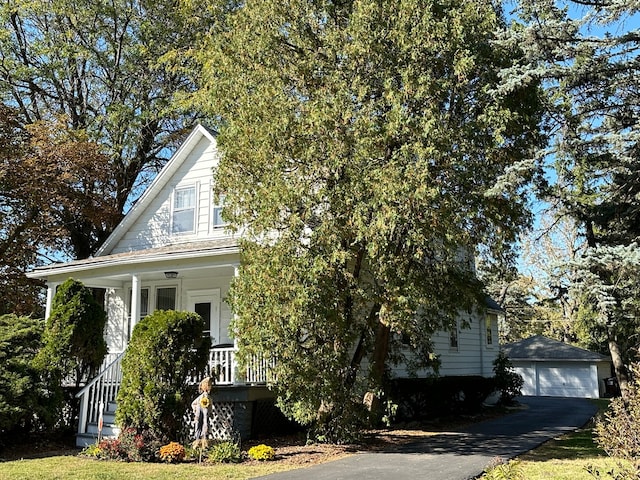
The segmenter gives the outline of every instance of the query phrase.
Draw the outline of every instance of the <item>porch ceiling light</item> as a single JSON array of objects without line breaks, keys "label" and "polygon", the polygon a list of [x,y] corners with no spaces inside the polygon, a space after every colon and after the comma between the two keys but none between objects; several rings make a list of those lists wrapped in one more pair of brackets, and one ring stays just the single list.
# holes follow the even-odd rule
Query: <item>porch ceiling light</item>
[{"label": "porch ceiling light", "polygon": [[164,274],[167,279],[173,279],[177,278],[178,274],[178,272],[174,271],[166,271],[168,272],[164,272]]}]

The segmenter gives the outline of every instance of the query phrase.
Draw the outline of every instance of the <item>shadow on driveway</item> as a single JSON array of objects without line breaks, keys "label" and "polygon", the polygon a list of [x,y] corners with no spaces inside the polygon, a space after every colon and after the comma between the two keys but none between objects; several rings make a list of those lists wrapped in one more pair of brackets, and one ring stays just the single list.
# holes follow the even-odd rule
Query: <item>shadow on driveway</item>
[{"label": "shadow on driveway", "polygon": [[431,480],[465,480],[476,478],[495,457],[506,459],[514,457],[538,446],[546,441],[584,426],[597,411],[596,405],[588,400],[550,397],[519,397],[524,408],[506,416],[478,423],[457,431],[438,434],[400,447],[396,450],[385,452],[365,452],[331,462],[262,477],[271,480],[290,480],[302,478],[306,480],[363,480],[376,479],[415,480],[422,477]]}]

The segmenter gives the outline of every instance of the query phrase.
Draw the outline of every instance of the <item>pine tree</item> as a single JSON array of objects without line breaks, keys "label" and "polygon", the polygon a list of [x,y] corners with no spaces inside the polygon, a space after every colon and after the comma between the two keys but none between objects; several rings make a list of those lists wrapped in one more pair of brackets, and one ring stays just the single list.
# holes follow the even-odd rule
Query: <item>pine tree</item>
[{"label": "pine tree", "polygon": [[548,150],[538,154],[552,160],[555,180],[543,193],[545,198],[561,206],[561,213],[571,216],[580,225],[588,247],[586,254],[571,265],[577,280],[573,286],[583,293],[607,330],[610,350],[622,390],[626,392],[627,376],[625,365],[633,357],[635,348],[621,348],[622,340],[637,329],[637,306],[634,300],[640,266],[638,262],[637,243],[640,232],[640,160],[637,137],[640,104],[639,69],[637,47],[640,34],[625,22],[640,8],[638,1],[603,0],[563,2],[520,0],[520,22],[514,25],[505,43],[522,45],[527,59],[504,72],[505,88],[543,81],[547,92],[547,127],[554,139]]}]

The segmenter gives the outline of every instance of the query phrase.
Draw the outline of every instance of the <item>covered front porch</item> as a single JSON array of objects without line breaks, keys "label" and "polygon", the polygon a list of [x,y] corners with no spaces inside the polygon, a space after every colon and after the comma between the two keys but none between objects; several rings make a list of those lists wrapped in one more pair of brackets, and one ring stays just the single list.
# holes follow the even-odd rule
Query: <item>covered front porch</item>
[{"label": "covered front porch", "polygon": [[[197,312],[205,321],[205,335],[210,336],[213,347],[209,353],[207,373],[214,378],[217,388],[237,392],[244,388],[262,392],[270,379],[268,362],[260,358],[252,358],[247,368],[239,369],[236,359],[237,351],[231,331],[232,313],[225,300],[231,282],[238,273],[239,261],[237,242],[232,237],[119,253],[38,268],[29,276],[47,281],[47,301],[46,316],[50,315],[54,296],[58,286],[71,277],[92,288],[103,304],[107,313],[107,323],[104,334],[109,353],[98,375],[89,381],[78,396],[81,404],[78,433],[80,437],[90,435],[95,442],[101,413],[104,426],[111,420],[122,376],[120,364],[136,324],[155,310],[183,310]],[[117,436],[117,431],[107,432],[106,428],[101,433],[107,436],[111,433]],[[201,379],[192,378],[194,385]]]},{"label": "covered front porch", "polygon": [[[245,369],[239,369],[236,359],[237,349],[232,345],[214,347],[210,349],[206,373],[214,379],[213,399],[220,411],[219,415],[233,419],[233,404],[251,402],[261,399],[270,399],[274,396],[266,387],[273,382],[270,373],[273,360],[266,359],[254,356]],[[122,378],[121,361],[125,352],[121,353],[109,355],[105,361],[101,370],[77,395],[80,405],[77,441],[78,446],[83,447],[95,442],[98,437],[116,437],[120,431],[115,425],[115,411],[117,407],[117,397]],[[225,437],[227,433],[225,424],[213,430],[221,437]],[[195,386],[202,379],[194,377],[188,380]],[[226,418],[224,423],[228,424],[230,420]]]}]

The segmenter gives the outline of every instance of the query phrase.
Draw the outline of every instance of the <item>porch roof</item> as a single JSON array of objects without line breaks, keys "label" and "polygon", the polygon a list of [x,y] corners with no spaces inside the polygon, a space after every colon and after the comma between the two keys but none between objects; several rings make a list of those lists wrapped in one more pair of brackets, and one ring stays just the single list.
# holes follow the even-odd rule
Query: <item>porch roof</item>
[{"label": "porch roof", "polygon": [[82,260],[77,260],[65,263],[56,263],[35,268],[32,272],[26,273],[29,278],[45,279],[52,275],[68,275],[73,273],[84,272],[125,265],[142,265],[160,261],[169,262],[180,260],[201,258],[239,253],[239,246],[238,239],[230,237],[222,239],[167,245],[159,247],[87,258]]}]

